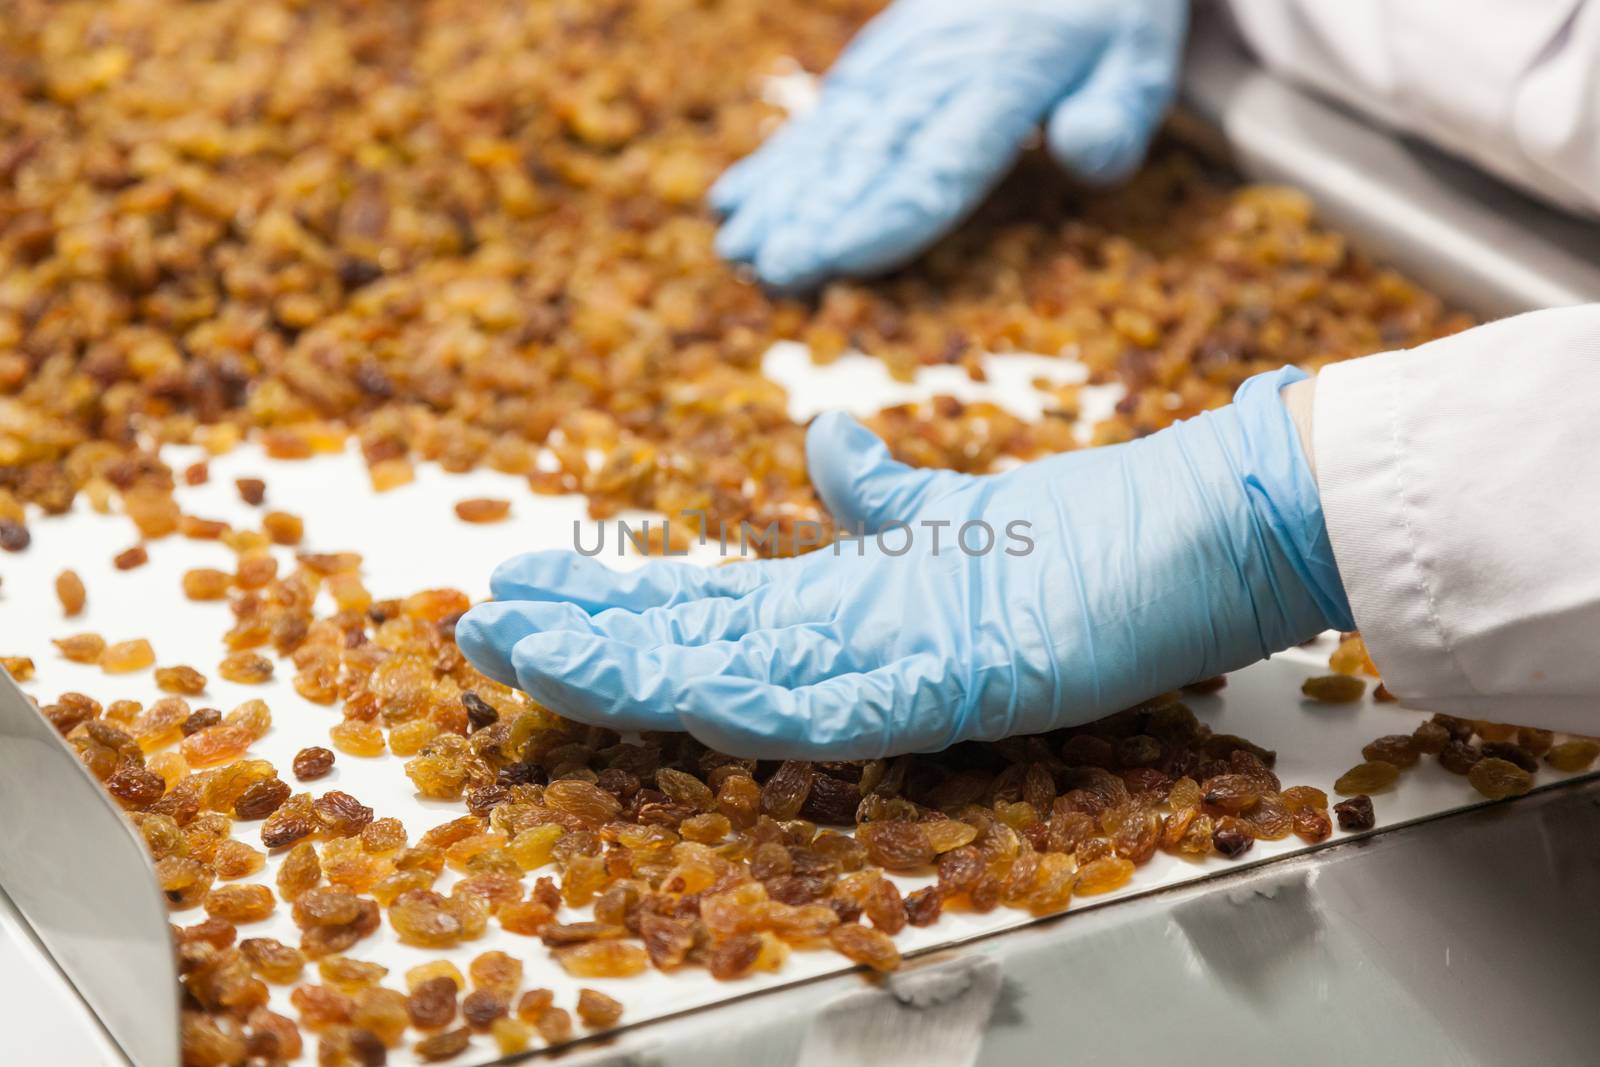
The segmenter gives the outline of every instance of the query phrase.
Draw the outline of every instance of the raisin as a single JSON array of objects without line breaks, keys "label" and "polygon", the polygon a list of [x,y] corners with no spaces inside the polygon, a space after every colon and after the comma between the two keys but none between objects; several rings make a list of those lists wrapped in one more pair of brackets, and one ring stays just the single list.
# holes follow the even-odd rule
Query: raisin
[{"label": "raisin", "polygon": [[299,951],[272,938],[249,938],[240,942],[239,949],[253,971],[267,981],[277,984],[292,984],[299,981],[306,960]]},{"label": "raisin", "polygon": [[1415,765],[1422,751],[1413,735],[1395,734],[1381,737],[1371,742],[1362,749],[1362,756],[1369,761],[1382,761],[1399,768],[1405,768]]},{"label": "raisin", "polygon": [[282,511],[269,511],[262,516],[262,530],[274,544],[286,546],[298,545],[303,538],[304,530],[303,522],[298,516]]},{"label": "raisin", "polygon": [[143,545],[135,545],[119,553],[113,557],[113,565],[117,570],[124,571],[135,569],[147,563],[149,559],[148,552]]},{"label": "raisin", "polygon": [[534,1024],[542,1039],[549,1045],[556,1045],[570,1040],[573,1028],[570,1014],[563,1008],[549,1007],[542,1011]]},{"label": "raisin", "polygon": [[616,817],[621,809],[620,802],[611,794],[587,782],[577,779],[563,779],[549,784],[545,789],[545,802],[549,807],[565,813],[590,826],[598,826]]},{"label": "raisin", "polygon": [[55,591],[62,606],[64,617],[72,617],[81,613],[86,603],[86,593],[83,581],[73,569],[62,570],[55,580]]},{"label": "raisin", "polygon": [[1411,736],[1418,751],[1424,754],[1437,756],[1451,740],[1450,732],[1436,722],[1428,721],[1418,725]]},{"label": "raisin", "polygon": [[1308,843],[1317,843],[1329,837],[1332,831],[1332,822],[1326,810],[1313,807],[1302,807],[1293,811],[1291,818],[1293,832]]},{"label": "raisin", "polygon": [[1366,683],[1359,678],[1344,674],[1335,674],[1307,679],[1302,685],[1301,690],[1306,697],[1317,702],[1331,704],[1349,704],[1360,700],[1366,689]]},{"label": "raisin", "polygon": [[219,662],[218,674],[227,681],[242,684],[260,684],[270,680],[273,674],[273,663],[258,653],[244,651],[232,653]]},{"label": "raisin", "polygon": [[1474,764],[1468,774],[1468,780],[1479,793],[1490,800],[1499,800],[1521,795],[1529,791],[1533,785],[1532,775],[1524,768],[1507,760],[1487,755]]},{"label": "raisin", "polygon": [[1510,763],[1531,774],[1538,771],[1538,762],[1535,755],[1510,742],[1491,741],[1483,744],[1480,749],[1482,757],[1499,759]]},{"label": "raisin", "polygon": [[1438,755],[1439,764],[1446,770],[1454,774],[1465,775],[1469,773],[1473,765],[1481,759],[1481,753],[1478,748],[1463,740],[1451,740],[1441,750]]},{"label": "raisin", "polygon": [[1552,746],[1545,755],[1545,760],[1556,770],[1569,773],[1587,770],[1600,754],[1600,742],[1584,738],[1566,741]]},{"label": "raisin", "polygon": [[1340,829],[1347,832],[1357,832],[1372,829],[1375,824],[1375,814],[1371,798],[1364,794],[1358,794],[1335,805],[1333,811],[1337,818]]},{"label": "raisin", "polygon": [[160,799],[167,789],[164,778],[142,767],[129,764],[119,768],[105,780],[106,789],[127,807],[137,809],[146,807]]},{"label": "raisin", "polygon": [[598,940],[556,949],[553,953],[557,961],[570,976],[582,978],[627,977],[641,972],[648,963],[649,957],[642,947],[628,942],[616,940]]},{"label": "raisin", "polygon": [[323,832],[330,837],[348,837],[359,833],[373,821],[374,814],[373,809],[360,803],[356,798],[345,792],[334,790],[326,793],[314,802],[313,810]]},{"label": "raisin", "polygon": [[142,638],[106,645],[99,656],[99,665],[106,673],[126,673],[141,670],[151,666],[155,660],[155,654],[148,640]]},{"label": "raisin", "polygon": [[58,639],[53,639],[52,642],[64,658],[72,662],[92,664],[99,662],[107,644],[99,634],[85,633]]},{"label": "raisin", "polygon": [[347,720],[330,727],[329,736],[335,748],[348,755],[368,758],[383,755],[386,744],[382,730],[374,723],[357,720]]},{"label": "raisin", "polygon": [[234,815],[241,820],[263,819],[278,809],[291,795],[290,787],[279,779],[275,777],[251,784],[240,795],[234,805]]},{"label": "raisin", "polygon": [[500,951],[489,951],[479,955],[470,962],[468,973],[475,987],[496,993],[509,1002],[516,992],[522,978],[523,967],[520,961]]},{"label": "raisin", "polygon": [[206,896],[205,907],[208,915],[237,924],[259,921],[266,918],[275,908],[276,902],[270,890],[261,885],[230,885],[213,888]]},{"label": "raisin", "polygon": [[892,971],[899,967],[901,960],[899,951],[891,938],[880,930],[865,927],[857,923],[842,923],[828,932],[828,941],[835,951],[856,963],[864,964],[880,972]]},{"label": "raisin", "polygon": [[933,863],[936,854],[924,824],[898,821],[869,822],[858,829],[857,840],[866,848],[868,857],[872,863],[892,871],[916,871]]},{"label": "raisin", "polygon": [[498,993],[483,988],[467,994],[460,1005],[463,1018],[472,1029],[479,1031],[486,1031],[494,1021],[505,1016],[508,1010],[507,1000]]},{"label": "raisin", "polygon": [[464,522],[479,524],[504,521],[509,515],[511,505],[509,500],[489,498],[473,498],[460,501],[454,505],[455,514]]},{"label": "raisin", "polygon": [[1248,824],[1235,817],[1225,816],[1216,822],[1212,835],[1212,846],[1220,854],[1228,858],[1235,858],[1247,851],[1253,846],[1255,838]]},{"label": "raisin", "polygon": [[31,541],[31,536],[26,526],[20,522],[9,519],[0,519],[0,549],[10,552],[20,552],[26,549]]},{"label": "raisin", "polygon": [[411,992],[407,1002],[407,1012],[412,1024],[420,1029],[439,1029],[450,1024],[456,1018],[458,989],[456,983],[450,978],[441,976],[428,979],[418,984]]},{"label": "raisin", "polygon": [[1341,775],[1334,784],[1334,791],[1342,796],[1351,796],[1357,794],[1368,794],[1386,789],[1392,785],[1399,775],[1399,769],[1394,764],[1378,760],[1372,760],[1358,765]]},{"label": "raisin", "polygon": [[530,1042],[534,1032],[532,1027],[518,1020],[506,1017],[494,1020],[490,1027],[490,1032],[501,1055],[510,1055],[526,1048]]},{"label": "raisin", "polygon": [[261,840],[268,849],[275,849],[289,846],[317,832],[321,828],[309,794],[298,794],[281,805],[264,821],[261,832]]},{"label": "raisin", "polygon": [[462,694],[462,702],[467,712],[469,727],[473,732],[499,722],[499,712],[490,704],[475,693],[469,690]]},{"label": "raisin", "polygon": [[300,749],[293,758],[292,769],[297,779],[304,781],[319,779],[331,772],[335,761],[335,754],[327,748],[315,746]]},{"label": "raisin", "polygon": [[222,713],[216,708],[201,708],[195,710],[185,719],[180,728],[181,734],[185,737],[190,736],[208,727],[217,725],[222,722]]},{"label": "raisin", "polygon": [[1079,895],[1093,895],[1118,889],[1129,881],[1135,868],[1133,863],[1121,856],[1107,855],[1084,864],[1079,870],[1075,890]]},{"label": "raisin", "polygon": [[921,927],[933,925],[940,918],[944,898],[938,886],[928,886],[914,891],[905,897],[904,905],[907,919],[911,925]]},{"label": "raisin", "polygon": [[414,1054],[423,1062],[437,1062],[450,1059],[465,1051],[470,1045],[471,1032],[464,1028],[443,1032],[422,1038],[413,1047]]},{"label": "raisin", "polygon": [[621,1017],[624,1009],[621,1002],[605,994],[591,988],[580,988],[576,1008],[576,1014],[586,1027],[593,1029],[605,1028],[615,1025]]},{"label": "raisin", "polygon": [[223,571],[211,568],[195,568],[185,572],[182,578],[182,589],[186,598],[197,601],[212,601],[225,599],[233,582],[232,576]]},{"label": "raisin", "polygon": [[754,971],[761,955],[763,944],[760,938],[752,934],[735,934],[713,944],[707,960],[707,969],[713,978],[720,981],[728,981],[745,977]]},{"label": "raisin", "polygon": [[235,479],[235,486],[241,500],[248,505],[255,506],[261,505],[265,501],[266,485],[262,479],[251,477]]},{"label": "raisin", "polygon": [[814,772],[811,764],[800,761],[785,761],[761,788],[761,812],[772,818],[781,821],[795,818],[805,804],[813,784]]},{"label": "raisin", "polygon": [[154,678],[157,685],[163,692],[188,695],[198,695],[205,690],[207,683],[206,677],[194,668],[185,665],[166,668],[158,668],[154,673]]}]

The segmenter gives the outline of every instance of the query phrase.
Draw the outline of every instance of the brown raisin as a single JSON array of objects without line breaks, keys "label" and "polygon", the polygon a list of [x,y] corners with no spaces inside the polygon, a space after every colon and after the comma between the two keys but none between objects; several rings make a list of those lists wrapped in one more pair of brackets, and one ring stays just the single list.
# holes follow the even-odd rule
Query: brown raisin
[{"label": "brown raisin", "polygon": [[1341,830],[1348,832],[1358,832],[1372,829],[1375,824],[1375,813],[1371,798],[1363,794],[1358,794],[1335,805],[1333,810]]},{"label": "brown raisin", "polygon": [[1412,735],[1400,734],[1393,734],[1381,737],[1371,742],[1362,749],[1363,758],[1370,761],[1382,761],[1400,768],[1412,767],[1419,759],[1421,752],[1420,746]]},{"label": "brown raisin", "polygon": [[311,746],[302,749],[296,753],[292,763],[292,770],[298,780],[305,781],[319,779],[331,772],[335,761],[335,754],[325,747]]},{"label": "brown raisin", "polygon": [[234,816],[242,820],[264,819],[278,809],[291,795],[291,788],[279,779],[275,777],[253,783],[242,792],[234,804]]},{"label": "brown raisin", "polygon": [[265,501],[266,485],[262,479],[251,477],[235,479],[235,486],[241,500],[248,505],[255,506],[261,505]]}]

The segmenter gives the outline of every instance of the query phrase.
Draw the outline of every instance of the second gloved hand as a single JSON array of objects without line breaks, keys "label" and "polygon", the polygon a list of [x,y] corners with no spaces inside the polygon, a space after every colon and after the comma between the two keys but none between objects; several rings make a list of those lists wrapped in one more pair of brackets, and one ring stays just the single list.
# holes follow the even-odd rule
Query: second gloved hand
[{"label": "second gloved hand", "polygon": [[[493,576],[495,602],[476,606],[456,626],[458,645],[482,670],[571,718],[624,731],[685,729],[714,749],[741,756],[849,759],[938,750],[960,741],[1037,733],[1094,719],[1180,685],[1248,664],[1332,627],[1353,627],[1322,519],[1316,487],[1277,389],[1300,372],[1287,370],[1246,382],[1233,404],[1132,443],[1068,453],[987,478],[913,469],[891,459],[879,439],[844,415],[821,416],[807,436],[812,479],[840,524],[884,533],[796,558],[709,568],[660,560],[623,574],[570,552],[537,553],[509,560]],[[956,543],[963,525],[981,522],[994,530],[993,544],[969,525],[965,550]]]},{"label": "second gloved hand", "polygon": [[1044,121],[1048,146],[1059,163],[1089,182],[1118,180],[1136,166],[1174,91],[1188,0],[899,0],[864,28],[824,79],[820,102],[727,172],[711,191],[712,205],[729,216],[716,242],[723,257],[750,262],[767,283],[784,288],[807,288],[833,274],[869,275],[906,262],[962,219],[1012,166],[1026,138]]}]

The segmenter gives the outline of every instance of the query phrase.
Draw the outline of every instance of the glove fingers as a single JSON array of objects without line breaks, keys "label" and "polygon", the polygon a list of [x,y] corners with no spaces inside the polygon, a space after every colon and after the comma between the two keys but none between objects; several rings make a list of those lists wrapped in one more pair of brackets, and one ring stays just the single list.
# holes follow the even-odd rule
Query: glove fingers
[{"label": "glove fingers", "polygon": [[954,471],[913,468],[894,459],[883,441],[854,418],[841,412],[827,412],[817,417],[808,429],[806,443],[808,471],[814,487],[841,527],[875,533],[889,523],[910,521],[930,502],[948,493],[971,479]]},{"label": "glove fingers", "polygon": [[761,561],[709,567],[673,561],[652,561],[630,571],[616,571],[595,559],[567,551],[553,550],[523,554],[499,564],[491,578],[491,592],[497,600],[561,601],[574,604],[590,614],[617,607],[635,611],[680,603],[706,596],[739,597],[768,583],[787,561]]},{"label": "glove fingers", "polygon": [[792,120],[742,164],[721,195],[728,197],[739,193],[739,202],[716,235],[715,248],[719,255],[731,261],[750,261],[755,258],[773,226],[799,205],[810,189],[827,179],[822,167],[827,145],[850,136],[858,124],[863,101],[848,93],[825,93],[815,110]]},{"label": "glove fingers", "polygon": [[838,675],[813,685],[789,688],[752,679],[725,675],[689,681],[678,698],[677,713],[683,728],[709,747],[732,755],[765,759],[869,759],[897,753],[939,750],[959,739],[961,691],[950,663],[933,654],[918,654],[866,672]]},{"label": "glove fingers", "polygon": [[1043,106],[1006,86],[980,82],[963,85],[944,97],[929,101],[925,120],[910,129],[882,167],[882,178],[866,186],[853,202],[840,208],[828,226],[820,230],[802,230],[797,222],[774,228],[755,263],[763,278],[793,275],[806,260],[826,264],[840,273],[867,275],[898,266],[926,248],[972,211],[1012,165],[1026,136],[1043,115]]},{"label": "glove fingers", "polygon": [[658,663],[646,651],[574,630],[555,630],[531,634],[518,641],[511,654],[517,687],[542,704],[566,718],[623,732],[678,729],[671,705],[672,686]]},{"label": "glove fingers", "polygon": [[670,730],[679,728],[672,710],[685,687],[697,680],[720,676],[747,678],[788,687],[809,684],[864,667],[864,660],[827,625],[810,625],[754,632],[739,640],[692,646],[640,647],[577,629],[546,631],[525,637],[516,643],[512,656],[517,686],[556,712],[587,723],[622,730]]},{"label": "glove fingers", "polygon": [[734,598],[709,596],[636,612],[625,609],[614,609],[597,613],[587,621],[592,633],[645,648],[666,645],[695,646],[712,642],[737,640],[752,631],[817,620],[806,618],[804,606],[792,591],[777,592],[774,587],[765,587],[747,596]]},{"label": "glove fingers", "polygon": [[559,630],[589,631],[587,612],[575,604],[561,602],[517,600],[488,602],[473,606],[457,623],[455,634],[457,646],[480,671],[504,685],[517,686],[518,680],[512,658],[514,647],[530,634]]},{"label": "glove fingers", "polygon": [[1052,156],[1066,169],[1090,184],[1109,184],[1127,177],[1141,162],[1149,142],[1170,103],[1177,80],[1186,20],[1186,0],[1159,0],[1165,9],[1159,17],[1130,18],[1084,83],[1056,107],[1047,124],[1046,141]]}]

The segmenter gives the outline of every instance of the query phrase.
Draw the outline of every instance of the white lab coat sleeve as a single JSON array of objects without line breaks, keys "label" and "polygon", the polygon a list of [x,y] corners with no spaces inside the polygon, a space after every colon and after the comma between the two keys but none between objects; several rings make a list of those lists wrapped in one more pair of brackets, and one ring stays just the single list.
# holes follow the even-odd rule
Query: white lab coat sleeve
[{"label": "white lab coat sleeve", "polygon": [[1308,85],[1400,130],[1415,134],[1542,198],[1580,211],[1600,212],[1600,0],[1229,0],[1228,8],[1246,41],[1268,67],[1289,80]]},{"label": "white lab coat sleeve", "polygon": [[1600,735],[1600,423],[1594,408],[1600,393],[1600,304],[1525,313],[1420,346],[1325,367],[1318,376],[1311,427],[1317,476],[1330,537],[1355,618],[1388,688],[1407,705],[1459,715]]}]

